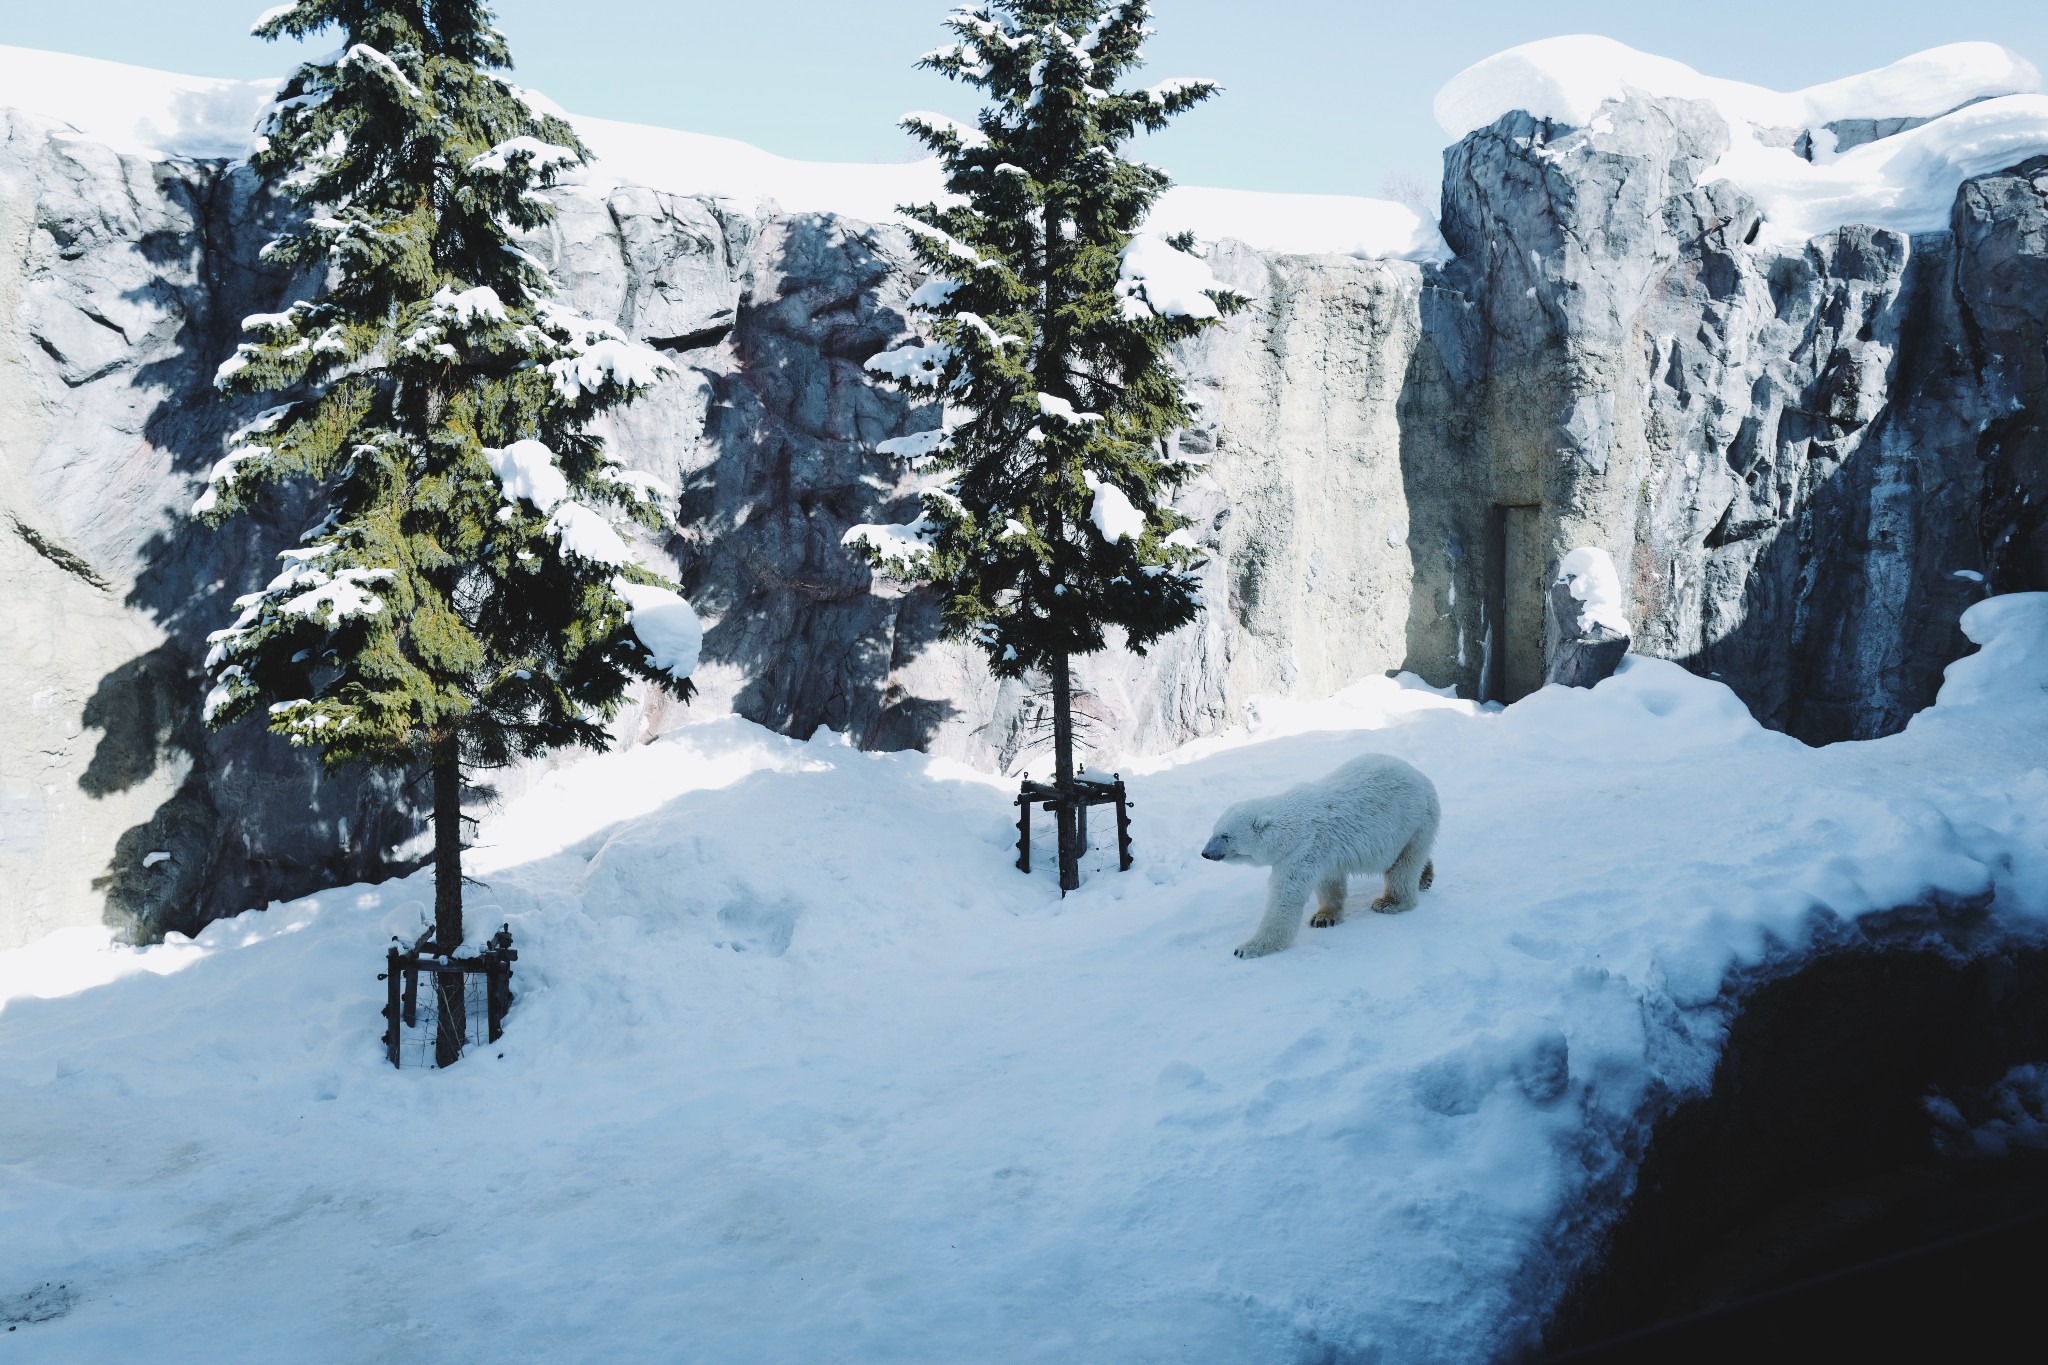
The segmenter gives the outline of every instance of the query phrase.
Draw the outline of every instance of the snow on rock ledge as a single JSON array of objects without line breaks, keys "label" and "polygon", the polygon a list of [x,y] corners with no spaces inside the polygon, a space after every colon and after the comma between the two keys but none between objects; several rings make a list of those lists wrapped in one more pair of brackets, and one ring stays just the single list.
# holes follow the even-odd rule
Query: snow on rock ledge
[{"label": "snow on rock ledge", "polygon": [[[1786,93],[1705,75],[1682,63],[1637,51],[1606,37],[1575,35],[1526,44],[1485,59],[1457,75],[1438,92],[1433,111],[1445,134],[1458,139],[1516,109],[1554,123],[1600,130],[1602,105],[1634,95],[1711,103],[1730,130],[1728,153],[1701,181],[1730,180],[1748,192],[1763,210],[1765,243],[1785,248],[1853,222],[1914,233],[1941,229],[1962,181],[2048,152],[2048,100],[2038,96],[2040,74],[2027,60],[1994,43],[1958,43],[1921,52],[1878,70]],[[1927,122],[1838,152],[1835,124],[1886,122]]]},{"label": "snow on rock ledge", "polygon": [[[872,222],[896,221],[898,205],[936,200],[944,195],[942,162],[935,158],[891,165],[812,162],[781,157],[734,139],[568,114],[536,91],[522,92],[537,108],[569,118],[598,161],[564,176],[562,181],[602,190],[623,184],[734,199],[749,205],[772,200],[784,213],[830,212]],[[276,80],[233,81],[180,75],[82,57],[0,45],[0,104],[54,120],[121,151],[156,158],[241,158],[256,143],[255,124],[280,85]],[[1152,213],[1152,229],[1168,234],[1191,230],[1204,239],[1235,238],[1262,250],[1433,260],[1448,254],[1434,225],[1400,203],[1359,197],[1280,194],[1175,186]]]},{"label": "snow on rock ledge", "polygon": [[1444,133],[1456,140],[1514,110],[1570,126],[1587,126],[1604,103],[1626,99],[1630,93],[1713,103],[1730,123],[1798,131],[1842,120],[1937,116],[1984,97],[2034,92],[2040,88],[2040,73],[2021,56],[1993,43],[1958,43],[1921,52],[1878,70],[1787,93],[1703,74],[1680,62],[1638,51],[1608,37],[1571,35],[1524,44],[1482,60],[1451,79],[1434,98],[1434,115]]}]

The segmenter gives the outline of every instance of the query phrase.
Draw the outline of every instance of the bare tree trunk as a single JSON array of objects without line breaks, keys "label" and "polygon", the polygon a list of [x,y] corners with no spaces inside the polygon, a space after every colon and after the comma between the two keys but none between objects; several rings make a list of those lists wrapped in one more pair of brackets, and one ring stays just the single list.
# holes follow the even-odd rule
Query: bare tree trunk
[{"label": "bare tree trunk", "polygon": [[1057,810],[1059,879],[1062,892],[1077,890],[1080,884],[1078,866],[1081,855],[1078,808],[1070,799],[1074,793],[1075,766],[1074,762],[1069,656],[1062,650],[1053,658],[1051,687],[1053,696],[1056,773],[1055,780],[1062,797]]},{"label": "bare tree trunk", "polygon": [[[461,785],[462,781],[458,732],[450,730],[435,740],[433,752],[435,856],[435,946],[442,955],[454,955],[463,942]],[[446,1067],[459,1057],[466,1028],[462,973],[435,973],[437,1013],[436,1065]]]}]

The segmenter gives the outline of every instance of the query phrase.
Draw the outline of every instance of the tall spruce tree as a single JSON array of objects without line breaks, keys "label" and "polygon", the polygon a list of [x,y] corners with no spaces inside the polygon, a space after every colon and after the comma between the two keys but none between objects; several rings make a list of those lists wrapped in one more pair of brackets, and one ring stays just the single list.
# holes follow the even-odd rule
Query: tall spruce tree
[{"label": "tall spruce tree", "polygon": [[[958,41],[925,56],[919,64],[979,88],[989,100],[972,128],[934,114],[907,115],[902,125],[943,158],[951,202],[906,207],[919,260],[938,277],[915,294],[930,340],[877,355],[867,367],[908,390],[936,393],[947,406],[942,428],[879,447],[944,475],[923,497],[923,517],[908,526],[855,526],[845,539],[884,572],[937,587],[948,632],[980,644],[998,676],[1044,675],[1053,707],[1056,786],[1074,791],[1071,658],[1104,649],[1111,626],[1138,652],[1195,616],[1197,550],[1185,518],[1165,503],[1175,486],[1199,471],[1174,457],[1167,440],[1191,415],[1168,350],[1246,302],[1214,281],[1186,237],[1168,241],[1138,231],[1169,179],[1161,170],[1120,156],[1122,145],[1217,92],[1212,81],[1176,80],[1139,90],[1118,86],[1141,62],[1150,6],[1143,0],[998,0],[957,9],[944,21]],[[1078,887],[1078,809],[1062,803],[1058,836],[1061,888]]]},{"label": "tall spruce tree", "polygon": [[634,561],[610,514],[662,527],[668,491],[618,466],[590,429],[593,418],[634,398],[671,371],[660,354],[554,306],[546,273],[515,239],[552,217],[541,190],[589,156],[565,121],[539,112],[498,73],[511,65],[507,45],[479,0],[299,0],[264,14],[253,31],[268,40],[339,29],[343,42],[333,56],[301,66],[279,94],[254,163],[305,210],[263,253],[314,290],[282,312],[244,320],[250,337],[219,369],[218,386],[234,394],[275,393],[282,401],[234,436],[193,512],[218,525],[279,480],[311,481],[319,514],[268,588],[239,599],[240,618],[212,637],[207,721],[222,726],[264,706],[270,729],[336,763],[427,766],[433,777],[436,878],[434,944],[445,953],[462,944],[461,799],[465,768],[495,766],[569,744],[599,747],[632,678],[651,679],[687,699],[700,636],[695,616],[669,583]]}]

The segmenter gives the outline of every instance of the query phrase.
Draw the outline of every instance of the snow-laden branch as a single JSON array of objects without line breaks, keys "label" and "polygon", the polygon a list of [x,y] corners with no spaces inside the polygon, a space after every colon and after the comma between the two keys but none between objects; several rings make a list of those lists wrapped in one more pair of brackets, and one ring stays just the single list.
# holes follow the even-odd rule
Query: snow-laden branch
[{"label": "snow-laden branch", "polygon": [[1125,319],[1140,320],[1148,314],[1166,319],[1185,318],[1204,320],[1220,318],[1220,311],[1211,294],[1224,291],[1205,262],[1151,233],[1142,233],[1134,237],[1123,253],[1115,291],[1122,301],[1120,308]]},{"label": "snow-laden branch", "polygon": [[544,172],[560,166],[580,164],[583,158],[577,151],[530,136],[521,135],[499,143],[471,160],[469,164],[472,170],[496,173],[507,171],[515,158],[525,158],[532,172]]},{"label": "snow-laden branch", "polygon": [[679,679],[691,677],[699,663],[703,636],[702,624],[690,603],[675,593],[660,587],[634,583],[620,576],[612,580],[611,587],[627,605],[627,622],[656,667]]},{"label": "snow-laden branch", "polygon": [[870,372],[879,374],[916,387],[936,387],[940,382],[944,368],[954,355],[953,348],[943,343],[935,343],[928,345],[909,345],[880,353],[870,358],[863,367]]},{"label": "snow-laden branch", "polygon": [[1084,473],[1084,482],[1093,494],[1089,519],[1104,538],[1110,541],[1141,539],[1145,529],[1146,519],[1120,487],[1101,479],[1092,473]]}]

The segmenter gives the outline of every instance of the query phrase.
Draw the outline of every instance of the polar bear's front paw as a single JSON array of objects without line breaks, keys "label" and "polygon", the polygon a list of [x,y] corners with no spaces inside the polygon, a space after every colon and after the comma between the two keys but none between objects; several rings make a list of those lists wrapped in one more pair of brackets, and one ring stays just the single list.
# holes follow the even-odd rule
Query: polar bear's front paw
[{"label": "polar bear's front paw", "polygon": [[1234,955],[1239,958],[1249,959],[1264,956],[1282,950],[1287,944],[1268,941],[1256,937],[1242,944],[1234,950]]},{"label": "polar bear's front paw", "polygon": [[1342,909],[1324,908],[1318,910],[1309,920],[1310,926],[1314,928],[1325,928],[1334,927],[1343,922],[1344,915]]},{"label": "polar bear's front paw", "polygon": [[1403,913],[1416,907],[1414,901],[1402,902],[1390,895],[1383,895],[1372,902],[1371,909],[1381,914],[1394,914]]}]

